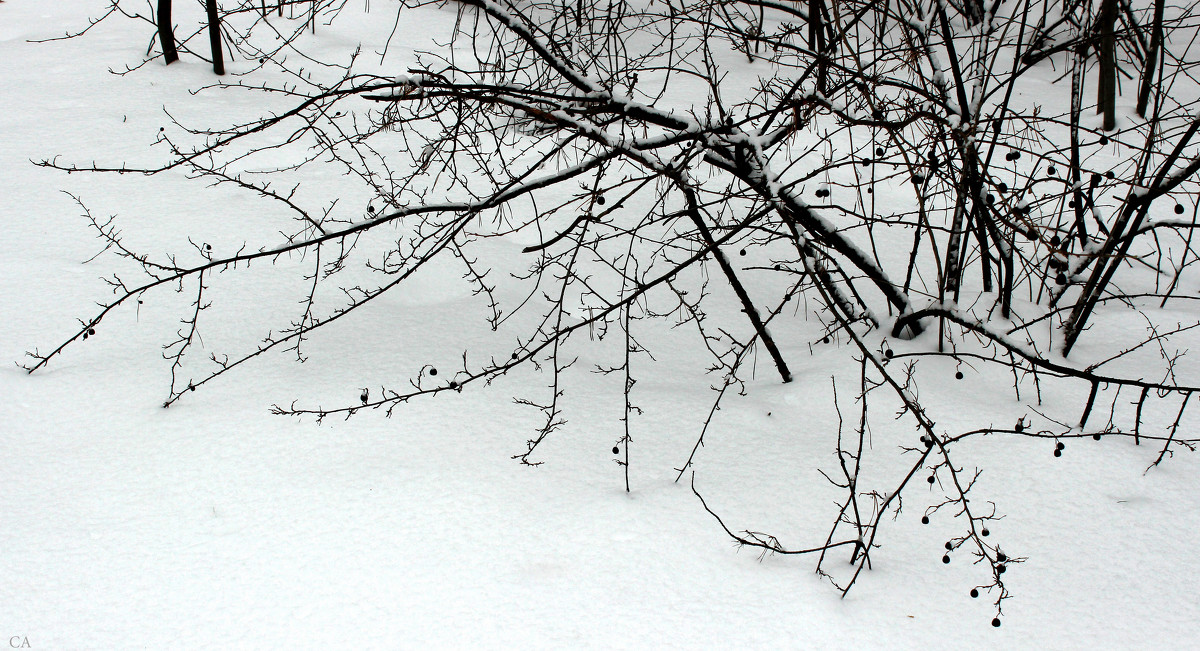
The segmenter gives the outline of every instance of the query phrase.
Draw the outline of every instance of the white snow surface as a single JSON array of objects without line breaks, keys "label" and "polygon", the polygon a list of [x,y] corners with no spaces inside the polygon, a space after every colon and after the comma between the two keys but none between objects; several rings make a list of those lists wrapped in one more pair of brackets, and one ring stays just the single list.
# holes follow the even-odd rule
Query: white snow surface
[{"label": "white snow surface", "polygon": [[[675,472],[692,447],[712,392],[675,390],[671,363],[641,368],[638,398],[648,411],[634,422],[630,494],[609,449],[619,434],[619,391],[568,393],[568,426],[549,438],[534,469],[512,461],[535,427],[534,416],[510,398],[545,378],[517,373],[492,387],[402,405],[390,419],[371,411],[323,425],[269,415],[270,404],[350,400],[376,376],[405,377],[426,362],[452,366],[463,344],[454,337],[467,296],[424,277],[419,293],[314,337],[307,364],[269,354],[166,410],[159,406],[170,376],[159,347],[176,326],[174,306],[148,304],[106,320],[95,337],[33,376],[16,367],[27,350],[57,345],[107,294],[101,263],[83,264],[99,247],[65,189],[77,194],[99,215],[118,213],[136,221],[125,232],[141,244],[178,247],[194,230],[220,233],[223,220],[255,220],[254,209],[194,183],[51,172],[29,162],[57,155],[76,161],[146,161],[165,108],[187,116],[220,116],[227,97],[187,91],[214,81],[205,64],[188,55],[170,69],[154,63],[123,77],[108,72],[139,61],[153,30],[132,20],[106,22],[82,38],[38,44],[27,41],[81,28],[108,3],[95,0],[8,0],[0,4],[0,338],[0,516],[0,644],[27,642],[35,649],[345,648],[791,648],[833,649],[1194,648],[1200,613],[1200,499],[1197,455],[1181,454],[1145,473],[1158,448],[1119,441],[1070,440],[1060,460],[1045,441],[985,438],[969,443],[972,461],[986,468],[975,491],[1006,516],[992,526],[992,538],[1028,561],[1010,567],[1002,627],[993,629],[991,599],[966,594],[988,576],[965,555],[943,565],[943,542],[959,531],[947,513],[922,527],[920,511],[939,497],[910,488],[905,510],[882,530],[873,565],[845,598],[813,572],[816,559],[739,551]],[[819,543],[828,531],[831,495],[814,466],[834,467],[828,446],[814,459],[809,434],[837,422],[813,395],[830,385],[819,356],[796,366],[813,381],[775,384],[762,359],[753,393],[724,410],[697,462],[695,485],[732,528],[771,532],[792,548]],[[429,25],[405,21],[395,41],[412,45],[429,34]],[[971,423],[974,395],[951,379],[938,390],[963,394],[961,420]],[[344,48],[353,29],[316,34]],[[577,381],[611,389],[609,381],[581,374]]]}]

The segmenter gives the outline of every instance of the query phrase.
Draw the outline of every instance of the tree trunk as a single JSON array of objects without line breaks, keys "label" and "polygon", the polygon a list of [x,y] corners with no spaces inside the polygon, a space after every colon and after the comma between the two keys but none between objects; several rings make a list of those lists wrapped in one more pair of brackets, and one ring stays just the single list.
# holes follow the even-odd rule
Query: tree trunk
[{"label": "tree trunk", "polygon": [[179,59],[176,47],[171,20],[172,0],[158,0],[157,20],[159,40],[162,47],[165,64],[169,65]]},{"label": "tree trunk", "polygon": [[1097,112],[1103,114],[1103,129],[1109,131],[1115,129],[1116,66],[1115,23],[1117,15],[1117,0],[1102,0],[1099,22],[1099,66],[1098,101]]},{"label": "tree trunk", "polygon": [[213,67],[215,74],[220,75],[225,74],[221,41],[220,20],[217,10],[216,0],[206,0],[206,5],[210,42],[212,54]]},{"label": "tree trunk", "polygon": [[1157,71],[1159,51],[1162,46],[1163,36],[1163,29],[1162,25],[1165,0],[1155,0],[1155,8],[1152,27],[1151,39],[1142,76],[1137,107],[1137,114],[1145,118],[1153,80]]}]

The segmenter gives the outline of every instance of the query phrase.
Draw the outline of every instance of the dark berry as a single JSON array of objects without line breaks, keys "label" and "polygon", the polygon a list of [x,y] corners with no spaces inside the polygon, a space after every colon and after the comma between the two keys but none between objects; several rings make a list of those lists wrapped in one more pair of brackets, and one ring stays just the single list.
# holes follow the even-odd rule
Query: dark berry
[{"label": "dark berry", "polygon": [[1093,439],[1097,441],[1101,440],[1101,434],[1096,433],[1098,434],[1093,434]]},{"label": "dark berry", "polygon": [[457,389],[459,384],[455,381],[451,381],[448,386],[452,389]]},{"label": "dark berry", "polygon": [[1021,152],[1017,151],[1013,151],[1015,152],[1012,152],[1012,160],[1019,160],[1021,156]]},{"label": "dark berry", "polygon": [[829,342],[830,344],[830,338],[827,336],[822,339],[822,343],[828,344]]},{"label": "dark berry", "polygon": [[1007,556],[1002,552],[997,552],[997,560],[1002,563],[1006,561],[1007,560]]},{"label": "dark berry", "polygon": [[209,251],[212,249],[211,244],[205,244],[205,249]]},{"label": "dark berry", "polygon": [[601,196],[600,196],[596,198],[596,204],[601,205],[605,205],[606,201],[605,197]]},{"label": "dark berry", "polygon": [[1056,284],[1060,286],[1065,286],[1068,281],[1066,274],[1063,272],[1059,272],[1055,279]]},{"label": "dark berry", "polygon": [[930,521],[928,516],[922,516],[921,521],[922,524],[929,524],[929,520]]},{"label": "dark berry", "polygon": [[945,565],[950,563],[950,558],[948,554],[942,557],[942,561]]},{"label": "dark berry", "polygon": [[923,183],[925,179],[926,178],[922,175],[917,174],[919,175],[914,175],[913,178],[914,183],[919,184]]},{"label": "dark berry", "polygon": [[999,618],[993,618],[992,622],[991,622],[993,627],[998,627],[1002,624]]},{"label": "dark berry", "polygon": [[866,190],[867,194],[873,194],[873,188],[869,187]]},{"label": "dark berry", "polygon": [[1077,207],[1076,206],[1076,200],[1072,199],[1068,201],[1068,207],[1073,208]]},{"label": "dark berry", "polygon": [[439,373],[438,372],[436,368],[431,367],[427,373],[431,376],[435,376]]},{"label": "dark berry", "polygon": [[860,162],[861,165],[865,167],[865,166],[869,166],[872,162],[872,160],[868,158],[866,159],[862,159]]},{"label": "dark berry", "polygon": [[885,349],[884,354],[885,358],[890,359],[894,357],[894,352],[890,349]]},{"label": "dark berry", "polygon": [[1107,179],[1111,180],[1115,178],[1115,175],[1113,171],[1109,170],[1110,171],[1106,171],[1104,175],[1106,179]]},{"label": "dark berry", "polygon": [[518,354],[515,352],[514,351],[511,355],[511,359],[515,360],[518,358]]},{"label": "dark berry", "polygon": [[1184,206],[1181,204],[1176,204],[1174,208],[1175,215],[1176,214],[1182,214],[1186,211],[1185,210]]},{"label": "dark berry", "polygon": [[615,446],[612,449],[612,453],[617,456],[620,452],[619,446]]},{"label": "dark berry", "polygon": [[261,64],[265,63],[265,58],[260,58],[259,61],[260,65]]},{"label": "dark berry", "polygon": [[994,194],[990,193],[989,192],[986,196],[986,201],[989,205],[994,203],[995,202],[995,198]]},{"label": "dark berry", "polygon": [[953,550],[953,546],[951,542],[950,543],[949,541],[945,543],[945,549],[949,551]]},{"label": "dark berry", "polygon": [[1056,175],[1057,171],[1055,167],[1051,166],[1052,167],[1049,167],[1047,171],[1048,175],[1052,176]]},{"label": "dark berry", "polygon": [[1011,161],[1015,160],[1014,156],[1014,152],[1007,152],[1005,156],[1005,160],[1007,161]]},{"label": "dark berry", "polygon": [[1061,243],[1061,238],[1056,234],[1051,237],[1050,241],[1050,245],[1054,247],[1058,247]]},{"label": "dark berry", "polygon": [[1057,449],[1053,451],[1053,455],[1056,457],[1061,457],[1062,455],[1062,450]]},{"label": "dark berry", "polygon": [[979,594],[979,592],[976,588],[972,588],[970,592],[970,596],[973,598],[978,598]]},{"label": "dark berry", "polygon": [[1024,423],[1020,421],[1015,424],[1014,429],[1017,433],[1021,433],[1024,431],[1025,427]]},{"label": "dark berry", "polygon": [[89,335],[87,332],[85,332],[82,337],[84,340],[88,339]]},{"label": "dark berry", "polygon": [[986,537],[990,535],[990,531],[987,528],[983,528],[981,532],[982,536]]},{"label": "dark berry", "polygon": [[1107,145],[1109,143],[1109,139],[1105,136],[1101,136],[1099,139],[1099,144],[1103,146]]},{"label": "dark berry", "polygon": [[1058,450],[1062,450],[1065,448],[1065,444],[1060,441],[1056,443],[1056,449]]},{"label": "dark berry", "polygon": [[94,328],[89,328],[87,334],[93,336],[97,333],[96,332]]},{"label": "dark berry", "polygon": [[875,155],[878,156],[882,156],[885,154],[885,150],[881,147],[877,147],[875,150]]},{"label": "dark berry", "polygon": [[1008,187],[1006,183],[1004,182],[1000,182],[997,187],[1002,192],[1006,192],[1008,191]]},{"label": "dark berry", "polygon": [[739,255],[741,256],[745,256],[747,253],[746,249],[742,249],[739,251]]},{"label": "dark berry", "polygon": [[996,566],[996,570],[998,574],[1003,574],[1006,570],[1006,566],[1003,564],[999,564]]},{"label": "dark berry", "polygon": [[932,475],[927,478],[927,482],[930,484],[934,484],[936,480],[934,475]]},{"label": "dark berry", "polygon": [[955,378],[959,380],[961,380],[964,378],[964,374],[960,371],[955,372]]}]

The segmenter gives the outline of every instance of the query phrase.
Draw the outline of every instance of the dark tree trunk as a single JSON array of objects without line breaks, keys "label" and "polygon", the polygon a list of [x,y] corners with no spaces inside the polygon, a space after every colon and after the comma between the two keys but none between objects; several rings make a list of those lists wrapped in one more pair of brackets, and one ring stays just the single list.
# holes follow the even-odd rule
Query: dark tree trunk
[{"label": "dark tree trunk", "polygon": [[809,47],[815,54],[817,61],[817,92],[824,94],[826,90],[826,81],[827,77],[825,27],[823,20],[824,0],[813,0],[809,5],[809,18],[808,22],[809,32]]},{"label": "dark tree trunk", "polygon": [[1158,65],[1159,51],[1162,46],[1163,36],[1162,22],[1165,0],[1156,0],[1153,21],[1151,38],[1143,72],[1139,94],[1137,108],[1138,115],[1142,117],[1146,116],[1152,83],[1156,73],[1156,69]]},{"label": "dark tree trunk", "polygon": [[172,0],[158,0],[157,20],[159,40],[162,47],[165,63],[168,65],[178,60],[178,54],[173,33],[171,17]]},{"label": "dark tree trunk", "polygon": [[1115,128],[1116,67],[1115,23],[1117,16],[1117,0],[1102,0],[1099,22],[1099,66],[1098,101],[1097,112],[1103,114],[1103,129],[1107,131]]},{"label": "dark tree trunk", "polygon": [[220,75],[225,74],[221,41],[220,20],[217,9],[216,0],[206,0],[206,5],[210,42],[212,55],[213,67],[215,74]]}]

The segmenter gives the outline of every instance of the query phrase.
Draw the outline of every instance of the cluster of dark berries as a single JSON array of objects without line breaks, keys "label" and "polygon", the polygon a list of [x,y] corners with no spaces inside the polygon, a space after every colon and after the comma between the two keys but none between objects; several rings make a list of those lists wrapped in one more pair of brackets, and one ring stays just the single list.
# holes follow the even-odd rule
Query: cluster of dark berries
[{"label": "cluster of dark berries", "polygon": [[1060,441],[1056,443],[1056,447],[1053,453],[1054,457],[1062,457],[1062,452],[1066,446]]}]

